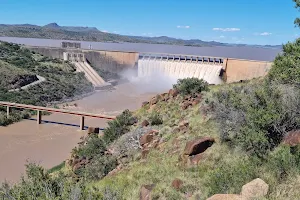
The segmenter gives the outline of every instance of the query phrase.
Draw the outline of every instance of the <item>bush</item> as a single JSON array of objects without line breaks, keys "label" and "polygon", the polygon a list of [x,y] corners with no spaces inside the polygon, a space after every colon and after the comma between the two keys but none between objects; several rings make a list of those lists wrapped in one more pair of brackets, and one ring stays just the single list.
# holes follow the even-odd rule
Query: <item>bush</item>
[{"label": "bush", "polygon": [[184,79],[179,79],[176,84],[173,85],[173,88],[179,91],[179,92],[182,96],[189,95],[193,95],[199,93],[200,93],[203,91],[208,91],[208,83],[202,79],[194,78],[186,78]]},{"label": "bush", "polygon": [[26,200],[35,199],[43,199],[47,200],[58,199],[100,199],[100,192],[94,189],[89,189],[87,185],[82,182],[78,182],[76,183],[67,178],[64,174],[60,173],[55,176],[50,176],[42,167],[37,165],[33,163],[26,164],[26,171],[27,177],[22,177],[19,183],[11,187],[8,183],[4,183],[0,188],[0,199],[22,199]]},{"label": "bush", "polygon": [[280,144],[284,134],[286,132],[300,128],[299,124],[300,120],[300,91],[291,86],[257,82],[253,84],[228,87],[214,93],[213,95],[214,100],[210,102],[215,117],[219,123],[220,127],[220,136],[223,142],[230,142],[229,145],[243,147],[243,149],[260,157],[265,156],[268,151],[273,149]]},{"label": "bush", "polygon": [[85,173],[85,178],[89,180],[98,180],[103,178],[104,177],[111,171],[117,167],[117,161],[115,157],[111,156],[102,155],[98,155],[92,159],[91,163],[89,163],[86,167],[84,171]]},{"label": "bush", "polygon": [[87,141],[86,145],[81,146],[77,148],[73,149],[73,154],[80,157],[84,157],[89,159],[99,155],[104,155],[104,153],[106,150],[106,146],[104,141],[96,135],[94,135]]},{"label": "bush", "polygon": [[277,56],[268,75],[268,79],[271,81],[275,81],[280,83],[283,84],[294,84],[299,86],[300,80],[300,62],[299,58],[300,54],[300,38],[298,38],[295,42],[291,43],[290,42],[284,45],[283,48],[283,52],[282,54]]},{"label": "bush", "polygon": [[152,112],[150,116],[149,117],[149,121],[152,126],[156,125],[160,125],[163,124],[163,119],[161,115],[157,112]]},{"label": "bush", "polygon": [[206,185],[209,189],[209,195],[218,194],[235,193],[239,193],[243,185],[257,177],[256,176],[256,168],[257,162],[254,160],[250,160],[246,158],[239,158],[236,160],[230,160],[229,162],[225,162],[218,164],[218,167],[207,174],[208,182],[207,180]]},{"label": "bush", "polygon": [[279,146],[271,153],[270,154],[267,161],[268,161],[267,165],[270,172],[274,173],[276,178],[278,182],[280,182],[285,179],[288,175],[293,175],[299,171],[300,164],[299,159],[300,154],[299,147],[295,147],[297,151],[291,152],[291,148],[288,146]]},{"label": "bush", "polygon": [[121,115],[117,116],[115,120],[111,121],[108,122],[108,126],[104,131],[103,130],[104,134],[103,140],[108,144],[112,142],[118,138],[125,133],[130,131],[129,126],[134,124],[136,122],[136,118],[132,116],[132,113],[128,110],[124,110]]}]

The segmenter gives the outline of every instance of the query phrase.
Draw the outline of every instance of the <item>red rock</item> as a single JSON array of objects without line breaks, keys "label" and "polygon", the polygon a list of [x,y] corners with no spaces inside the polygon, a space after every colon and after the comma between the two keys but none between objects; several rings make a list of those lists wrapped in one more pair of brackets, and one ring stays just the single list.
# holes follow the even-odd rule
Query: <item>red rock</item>
[{"label": "red rock", "polygon": [[169,91],[169,95],[170,97],[174,97],[178,96],[179,92],[178,90],[174,89],[170,89]]},{"label": "red rock", "polygon": [[201,153],[190,157],[190,163],[193,165],[197,165],[202,158],[203,158],[203,154]]},{"label": "red rock", "polygon": [[172,181],[172,187],[177,190],[180,190],[183,184],[183,181],[179,179],[176,179]]},{"label": "red rock", "polygon": [[141,155],[142,159],[148,158],[147,157],[148,155],[150,150],[146,148],[147,149],[143,149]]},{"label": "red rock", "polygon": [[284,145],[285,144],[293,147],[294,146],[298,146],[296,145],[300,144],[300,130],[294,130],[296,131],[291,131],[286,134],[283,140]]},{"label": "red rock", "polygon": [[159,95],[157,95],[151,99],[150,104],[151,105],[156,105],[161,98],[161,96]]},{"label": "red rock", "polygon": [[153,141],[154,140],[154,136],[157,135],[158,132],[153,130],[152,130],[148,132],[142,136],[141,135],[140,141],[140,145],[142,146],[146,144],[147,143],[149,143]]},{"label": "red rock", "polygon": [[141,125],[143,127],[147,127],[150,123],[146,120],[144,120]]},{"label": "red rock", "polygon": [[194,106],[200,103],[200,100],[196,99],[192,101],[192,106]]},{"label": "red rock", "polygon": [[215,142],[214,138],[207,137],[203,137],[205,138],[197,139],[193,140],[186,143],[186,148],[185,146],[184,154],[187,155],[191,156],[194,155],[201,153],[203,153],[207,148],[211,147],[214,142]]},{"label": "red rock", "polygon": [[151,192],[155,186],[154,184],[150,185],[144,185],[141,187],[140,194],[140,200],[149,200],[153,199],[151,197]]},{"label": "red rock", "polygon": [[186,110],[190,105],[190,102],[184,102],[181,107],[182,110]]},{"label": "red rock", "polygon": [[99,133],[99,128],[97,127],[88,127],[88,133]]}]

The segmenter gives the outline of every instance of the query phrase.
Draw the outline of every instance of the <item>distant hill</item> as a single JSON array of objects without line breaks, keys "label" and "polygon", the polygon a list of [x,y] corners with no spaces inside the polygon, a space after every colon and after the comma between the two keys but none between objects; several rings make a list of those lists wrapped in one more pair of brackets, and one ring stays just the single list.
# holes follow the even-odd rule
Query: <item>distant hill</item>
[{"label": "distant hill", "polygon": [[[198,39],[186,40],[173,38],[165,36],[155,37],[129,36],[110,33],[103,32],[94,27],[80,27],[64,26],[60,26],[56,23],[51,23],[44,26],[40,26],[28,24],[10,25],[0,24],[0,36],[13,37],[36,38],[67,40],[93,41],[98,42],[113,42],[117,43],[124,42],[137,43],[160,44],[182,45],[185,46],[249,46],[244,44],[231,44],[223,43],[212,41],[203,41]],[[263,46],[255,45],[260,47],[275,48],[281,48],[281,45],[277,46]]]}]

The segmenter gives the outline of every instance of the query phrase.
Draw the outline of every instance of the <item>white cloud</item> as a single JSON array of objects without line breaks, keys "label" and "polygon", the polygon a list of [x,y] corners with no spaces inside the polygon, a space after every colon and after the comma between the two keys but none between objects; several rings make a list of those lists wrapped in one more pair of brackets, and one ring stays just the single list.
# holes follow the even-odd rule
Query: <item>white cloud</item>
[{"label": "white cloud", "polygon": [[226,37],[222,35],[220,36],[218,37],[220,38],[224,38]]},{"label": "white cloud", "polygon": [[261,33],[254,33],[254,35],[263,36],[269,36],[273,34],[269,32],[263,32]]},{"label": "white cloud", "polygon": [[107,33],[109,32],[106,30],[102,30],[102,32]]},{"label": "white cloud", "polygon": [[216,31],[229,32],[233,32],[240,31],[240,28],[214,28],[211,30]]},{"label": "white cloud", "polygon": [[189,26],[182,26],[178,25],[177,28],[189,29],[191,27]]}]

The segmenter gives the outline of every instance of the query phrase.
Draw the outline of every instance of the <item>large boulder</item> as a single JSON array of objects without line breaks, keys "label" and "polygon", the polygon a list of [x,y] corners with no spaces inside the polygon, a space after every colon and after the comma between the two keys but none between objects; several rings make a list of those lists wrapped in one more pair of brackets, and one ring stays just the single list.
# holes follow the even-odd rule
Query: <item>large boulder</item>
[{"label": "large boulder", "polygon": [[234,194],[216,194],[206,200],[244,200],[240,195]]},{"label": "large boulder", "polygon": [[199,154],[204,152],[208,148],[212,146],[212,145],[215,141],[215,139],[210,137],[205,137],[203,138],[197,139],[187,142],[185,147],[184,154],[187,155],[191,156]]},{"label": "large boulder", "polygon": [[153,184],[149,185],[143,185],[140,190],[140,200],[149,200],[153,199],[151,197],[151,192],[155,186],[156,185]]},{"label": "large boulder", "polygon": [[249,200],[253,199],[262,198],[266,196],[268,192],[270,186],[261,179],[258,178],[246,184],[242,187],[242,190],[241,194],[244,199]]},{"label": "large boulder", "polygon": [[283,140],[283,143],[290,146],[298,146],[296,145],[300,144],[300,130],[294,130],[296,131],[291,131],[286,134]]}]

